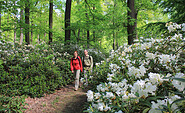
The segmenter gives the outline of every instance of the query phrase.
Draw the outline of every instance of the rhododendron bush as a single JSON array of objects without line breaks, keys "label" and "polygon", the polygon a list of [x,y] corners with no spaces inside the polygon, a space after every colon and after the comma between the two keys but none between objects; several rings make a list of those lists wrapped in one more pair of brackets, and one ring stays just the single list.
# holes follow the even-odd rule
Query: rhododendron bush
[{"label": "rhododendron bush", "polygon": [[[87,93],[87,100],[89,103],[89,108],[85,111],[90,112],[103,112],[124,113],[142,112],[157,113],[168,112],[170,113],[175,112],[180,113],[184,111],[185,105],[185,51],[184,49],[185,45],[184,38],[185,28],[185,24],[179,25],[175,23],[167,23],[168,30],[167,33],[162,36],[161,35],[161,39],[154,39],[152,38],[147,40],[142,38],[139,42],[132,45],[125,45],[121,47],[117,50],[111,52],[109,57],[106,60],[96,64],[96,68],[92,74],[89,83],[97,85],[95,89],[89,90]],[[102,78],[98,85],[97,78]]]}]

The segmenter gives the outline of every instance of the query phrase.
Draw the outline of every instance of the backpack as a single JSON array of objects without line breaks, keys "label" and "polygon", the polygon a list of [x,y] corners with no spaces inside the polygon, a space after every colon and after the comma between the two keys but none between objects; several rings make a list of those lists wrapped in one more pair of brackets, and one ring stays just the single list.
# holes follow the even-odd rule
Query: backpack
[{"label": "backpack", "polygon": [[[78,55],[77,58],[79,62],[80,65],[80,60]],[[72,63],[74,59],[75,58],[72,58]]]},{"label": "backpack", "polygon": [[[83,66],[84,64],[85,57],[81,57],[83,58]],[[89,59],[91,62],[91,56],[89,54]]]}]

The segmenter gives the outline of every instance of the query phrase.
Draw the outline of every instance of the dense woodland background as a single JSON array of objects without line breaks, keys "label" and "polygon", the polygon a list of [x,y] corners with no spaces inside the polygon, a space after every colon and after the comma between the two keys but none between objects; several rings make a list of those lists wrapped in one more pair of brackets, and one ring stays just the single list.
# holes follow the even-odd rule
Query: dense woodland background
[{"label": "dense woodland background", "polygon": [[[69,41],[80,45],[87,48],[92,47],[100,47],[108,50],[117,48],[124,43],[133,44],[133,38],[143,37],[144,34],[148,35],[152,35],[153,38],[155,38],[162,33],[162,28],[164,28],[165,23],[169,21],[174,21],[179,23],[183,23],[185,14],[182,10],[184,6],[184,0],[65,0],[67,1],[61,0],[5,0],[0,2],[0,15],[0,28],[2,32],[1,35],[4,35],[4,39],[8,41],[17,41],[20,43],[26,42],[26,44],[31,44],[40,43],[42,40],[48,43],[53,42],[58,42],[63,43]],[[154,30],[151,32],[150,27]]]},{"label": "dense woodland background", "polygon": [[[165,112],[174,113],[173,109],[183,111],[185,107],[185,96],[184,92],[185,80],[184,75],[185,71],[185,46],[184,42],[185,30],[185,0],[0,0],[0,112],[23,112],[25,110],[25,99],[30,98],[39,98],[55,92],[65,86],[70,84],[74,81],[74,77],[70,69],[70,60],[73,56],[74,51],[78,51],[80,57],[83,56],[84,49],[87,49],[90,55],[93,56],[94,65],[93,72],[87,76],[91,90],[87,92],[87,99],[92,101],[88,103],[84,103],[87,111],[91,112],[90,106],[93,106],[94,112],[104,111],[118,113],[126,112],[133,113],[144,112],[155,113],[160,109]],[[96,103],[96,99],[92,100],[96,91],[104,100],[100,100],[106,103],[109,97],[109,104],[104,105],[97,100],[97,106],[92,103]],[[109,80],[113,83],[111,87],[107,87]],[[116,88],[112,86],[118,83],[122,86]],[[131,89],[141,88],[133,93]],[[111,88],[109,92],[105,92],[105,88]],[[139,84],[142,86],[144,80],[145,87],[140,88]],[[129,87],[123,89],[123,83]],[[135,102],[132,98],[132,96],[137,97]],[[80,79],[83,83],[84,79],[82,75]],[[118,94],[122,92],[128,92],[123,95]],[[175,103],[178,106],[171,106]],[[168,77],[168,81],[163,77]],[[168,101],[163,99],[173,99]]]}]

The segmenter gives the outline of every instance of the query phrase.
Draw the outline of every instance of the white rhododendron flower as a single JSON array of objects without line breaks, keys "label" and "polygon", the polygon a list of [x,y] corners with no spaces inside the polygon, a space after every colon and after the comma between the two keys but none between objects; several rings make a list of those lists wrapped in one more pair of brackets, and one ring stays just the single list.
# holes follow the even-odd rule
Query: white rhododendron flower
[{"label": "white rhododendron flower", "polygon": [[107,79],[109,81],[113,80],[112,79],[113,76],[114,78],[114,74],[107,73],[109,74],[106,76],[108,76]]},{"label": "white rhododendron flower", "polygon": [[90,90],[89,90],[86,95],[87,95],[87,101],[93,101],[94,96],[93,98],[93,92]]},{"label": "white rhododendron flower", "polygon": [[123,113],[120,109],[118,112],[114,112],[117,113]]},{"label": "white rhododendron flower", "polygon": [[[172,82],[172,83],[176,89],[177,88],[179,91],[183,91],[185,87],[185,82],[182,82],[174,79]],[[175,78],[185,78],[184,74],[182,73],[177,73],[175,76]]]},{"label": "white rhododendron flower", "polygon": [[182,31],[185,31],[185,23],[183,23],[182,26]]},{"label": "white rhododendron flower", "polygon": [[148,113],[162,113],[162,111],[155,109],[150,109]]},{"label": "white rhododendron flower", "polygon": [[83,77],[82,79],[81,77],[80,82],[83,83],[85,79]]},{"label": "white rhododendron flower", "polygon": [[154,59],[156,57],[155,54],[147,52],[146,55],[147,58],[150,59]]},{"label": "white rhododendron flower", "polygon": [[94,94],[95,99],[99,99],[100,96],[101,98],[101,94],[99,92]]},{"label": "white rhododendron flower", "polygon": [[106,92],[106,95],[103,97],[110,98],[114,98],[115,97],[113,93],[111,92]]},{"label": "white rhododendron flower", "polygon": [[177,107],[176,103],[174,103],[173,102],[178,99],[182,98],[177,95],[173,95],[175,96],[170,96],[163,100],[157,100],[157,102],[152,101],[151,104],[152,102],[152,106],[149,112],[150,113],[155,113],[153,112],[159,113],[163,113],[159,110],[157,109],[161,109],[164,107],[161,105],[166,105],[167,107],[167,103],[171,104],[173,103],[173,105],[171,107],[172,111],[173,111],[178,108]]},{"label": "white rhododendron flower", "polygon": [[106,103],[105,109],[104,107],[104,111],[106,111],[111,110],[111,106],[110,108]]},{"label": "white rhododendron flower", "polygon": [[104,109],[104,103],[98,103],[98,110],[103,111]]},{"label": "white rhododendron flower", "polygon": [[99,66],[100,66],[100,63],[97,63],[94,65]]},{"label": "white rhododendron flower", "polygon": [[169,32],[175,31],[174,30],[174,29],[173,25],[169,25],[168,28]]},{"label": "white rhododendron flower", "polygon": [[152,84],[150,83],[152,82],[147,82],[145,88],[146,86],[145,91],[151,93],[153,95],[155,95],[155,91],[157,90],[157,86]]},{"label": "white rhododendron flower", "polygon": [[150,81],[153,83],[151,84],[156,84],[164,82],[163,81],[163,80],[159,74],[155,73],[149,73],[149,76],[148,74]]},{"label": "white rhododendron flower", "polygon": [[159,55],[159,57],[162,64],[162,62],[166,63],[170,62],[170,55]]},{"label": "white rhododendron flower", "polygon": [[143,77],[146,72],[146,68],[142,65],[139,67],[141,75],[142,75]]},{"label": "white rhododendron flower", "polygon": [[97,90],[100,91],[104,92],[108,90],[108,89],[109,88],[104,85],[100,84],[97,86]]},{"label": "white rhododendron flower", "polygon": [[117,64],[112,64],[112,62],[109,66],[109,68],[111,71],[113,73],[118,70],[120,70],[121,66],[120,68]]}]

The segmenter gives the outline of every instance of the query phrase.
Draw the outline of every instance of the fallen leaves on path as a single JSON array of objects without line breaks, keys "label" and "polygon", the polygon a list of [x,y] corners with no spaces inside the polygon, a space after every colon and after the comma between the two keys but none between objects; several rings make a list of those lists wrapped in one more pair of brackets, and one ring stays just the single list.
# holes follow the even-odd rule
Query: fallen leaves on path
[{"label": "fallen leaves on path", "polygon": [[82,113],[83,111],[83,106],[87,99],[86,96],[86,90],[81,89],[81,87],[78,91],[74,91],[73,86],[75,85],[73,84],[74,85],[69,85],[65,87],[60,89],[61,90],[56,90],[55,93],[51,94],[48,94],[43,97],[39,98],[26,98],[26,102],[28,105],[24,106],[28,109],[24,112],[27,113]]}]

